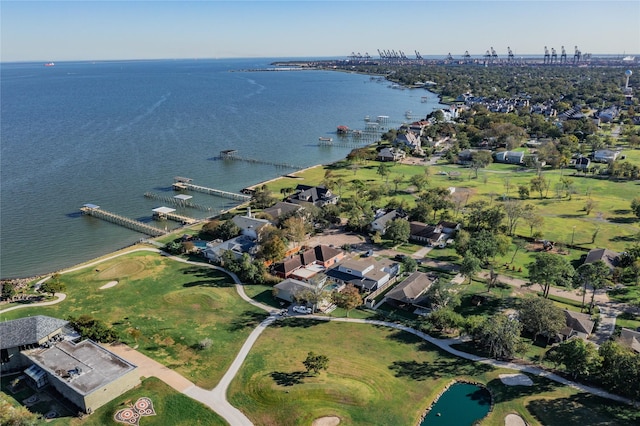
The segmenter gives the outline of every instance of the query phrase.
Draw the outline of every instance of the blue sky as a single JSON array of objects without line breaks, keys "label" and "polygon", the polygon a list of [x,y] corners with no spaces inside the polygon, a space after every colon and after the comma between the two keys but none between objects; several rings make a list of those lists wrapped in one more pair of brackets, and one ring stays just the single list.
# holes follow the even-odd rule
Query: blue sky
[{"label": "blue sky", "polygon": [[402,1],[218,1],[12,1],[0,0],[0,60],[4,62],[125,59],[262,57],[342,57],[354,52],[368,53],[377,58],[377,49],[402,50],[411,57],[416,49],[423,55],[462,55],[466,49],[473,55],[480,55],[493,46],[499,55],[505,55],[509,45],[516,54],[542,54],[545,45],[559,50],[563,44],[571,56],[576,44],[583,53],[604,54],[640,54],[640,2],[636,0],[612,1],[526,1],[444,0]]}]

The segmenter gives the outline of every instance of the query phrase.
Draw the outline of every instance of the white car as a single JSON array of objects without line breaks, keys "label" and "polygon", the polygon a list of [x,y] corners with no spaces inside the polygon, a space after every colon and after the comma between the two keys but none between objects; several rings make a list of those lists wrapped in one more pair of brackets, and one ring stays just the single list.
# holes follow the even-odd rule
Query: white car
[{"label": "white car", "polygon": [[310,314],[312,313],[312,309],[304,306],[294,306],[292,309],[294,312],[304,314]]}]

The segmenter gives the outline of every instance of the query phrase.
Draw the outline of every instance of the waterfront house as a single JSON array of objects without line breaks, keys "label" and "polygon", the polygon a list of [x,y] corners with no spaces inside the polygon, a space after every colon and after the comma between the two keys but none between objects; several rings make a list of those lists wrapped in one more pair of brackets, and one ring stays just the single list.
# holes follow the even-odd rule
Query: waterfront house
[{"label": "waterfront house", "polygon": [[230,251],[233,255],[235,259],[240,259],[245,252],[251,255],[255,254],[257,247],[256,240],[246,235],[241,235],[226,241],[222,241],[218,240],[207,243],[205,248],[202,252],[205,257],[211,262],[220,263],[223,255],[226,251]]},{"label": "waterfront house", "polygon": [[241,229],[241,233],[246,236],[254,240],[258,240],[261,230],[266,226],[272,226],[271,222],[265,219],[259,219],[252,216],[250,208],[245,216],[236,215],[231,219],[233,223]]},{"label": "waterfront house", "polygon": [[407,133],[398,134],[394,141],[394,145],[399,146],[404,146],[408,147],[411,151],[421,151],[421,144],[420,137],[416,134],[412,132],[405,132]]},{"label": "waterfront house", "polygon": [[377,156],[377,160],[385,162],[391,161],[395,162],[403,159],[407,156],[403,150],[394,148],[384,148],[379,151]]},{"label": "waterfront house", "polygon": [[293,276],[299,279],[306,280],[334,265],[343,259],[345,255],[344,251],[325,245],[319,245],[312,248],[291,256],[273,267],[273,273],[282,278],[286,278]]},{"label": "waterfront house", "polygon": [[305,208],[301,205],[288,202],[280,201],[274,205],[263,210],[264,214],[268,215],[268,217],[272,218],[274,222],[279,223],[283,218],[287,218],[299,212]]},{"label": "waterfront house", "polygon": [[322,207],[329,204],[337,204],[339,197],[331,192],[331,190],[322,185],[318,186],[312,186],[299,184],[296,188],[294,194],[288,197],[287,201],[291,203],[303,205],[304,206],[306,202],[317,207]]}]

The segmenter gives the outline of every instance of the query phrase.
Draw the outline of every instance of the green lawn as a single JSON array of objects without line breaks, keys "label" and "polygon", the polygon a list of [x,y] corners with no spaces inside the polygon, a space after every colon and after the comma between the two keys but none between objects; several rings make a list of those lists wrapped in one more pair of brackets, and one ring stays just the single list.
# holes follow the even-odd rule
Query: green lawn
[{"label": "green lawn", "polygon": [[[638,413],[631,408],[583,395],[573,389],[542,378],[533,377],[534,387],[506,387],[498,378],[498,374],[514,372],[467,361],[451,356],[410,334],[387,328],[345,323],[330,323],[291,318],[279,322],[265,331],[260,337],[231,385],[229,392],[229,401],[247,414],[254,424],[267,425],[308,425],[316,418],[329,415],[341,417],[341,425],[405,425],[416,424],[420,416],[441,389],[455,379],[473,380],[488,385],[495,399],[494,409],[482,423],[486,425],[504,425],[504,415],[514,412],[520,414],[530,425],[547,424],[535,418],[539,411],[544,413],[544,409],[530,406],[537,401],[563,401],[570,398],[576,404],[572,415],[586,424],[593,424],[592,419],[602,420],[612,425],[628,424],[633,415],[638,420]],[[302,362],[309,351],[325,355],[329,358],[328,370],[312,377],[306,375]]]},{"label": "green lawn", "polygon": [[[205,388],[213,388],[229,366],[248,335],[259,322],[266,317],[267,313],[246,303],[238,296],[233,284],[227,275],[208,268],[189,265],[171,260],[154,253],[137,252],[79,271],[62,275],[60,280],[66,284],[67,299],[63,302],[52,306],[17,310],[1,315],[0,320],[19,318],[23,316],[40,314],[63,318],[87,314],[112,324],[124,342],[132,346],[138,345],[139,350]],[[201,350],[197,344],[205,338],[213,339],[213,343],[209,348]],[[115,287],[102,290],[98,288],[111,281],[119,281]],[[141,335],[136,340],[132,335],[134,329]]]}]

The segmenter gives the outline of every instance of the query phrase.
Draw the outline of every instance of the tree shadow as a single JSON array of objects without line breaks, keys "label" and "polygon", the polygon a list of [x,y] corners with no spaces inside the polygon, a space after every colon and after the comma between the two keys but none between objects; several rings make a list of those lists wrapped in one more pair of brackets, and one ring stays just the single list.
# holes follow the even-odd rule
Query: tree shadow
[{"label": "tree shadow", "polygon": [[268,314],[264,312],[245,311],[237,317],[232,321],[228,327],[230,331],[239,331],[248,328],[254,328],[258,326],[262,321],[268,317]]},{"label": "tree shadow", "polygon": [[218,279],[216,280],[201,280],[188,282],[183,284],[183,287],[187,288],[199,286],[202,287],[223,288],[232,287],[235,285],[223,279]]},{"label": "tree shadow", "polygon": [[634,235],[628,235],[626,236],[616,236],[609,239],[609,241],[616,242],[632,242],[636,241],[637,237]]},{"label": "tree shadow", "polygon": [[287,327],[292,328],[307,328],[327,323],[327,321],[316,320],[312,319],[308,319],[297,317],[283,317],[285,318],[280,318],[271,325],[271,327],[278,327],[283,328]]},{"label": "tree shadow", "polygon": [[640,420],[640,412],[632,407],[592,395],[581,393],[564,398],[550,399],[537,399],[530,401],[526,404],[526,409],[531,413],[543,424],[553,425],[579,424],[637,424]]},{"label": "tree shadow", "polygon": [[399,378],[408,378],[417,381],[422,381],[428,379],[439,379],[445,377],[468,376],[473,376],[489,372],[494,368],[489,365],[481,363],[477,363],[458,358],[441,358],[431,362],[418,362],[414,360],[408,361],[394,361],[388,368],[395,372],[395,376]]},{"label": "tree shadow", "polygon": [[633,212],[629,209],[617,209],[612,211],[614,212],[612,213],[619,215],[625,215],[630,214]]},{"label": "tree shadow", "polygon": [[303,383],[303,379],[308,376],[306,371],[296,371],[291,373],[281,372],[272,372],[270,375],[277,384],[281,386],[291,386]]},{"label": "tree shadow", "polygon": [[635,217],[612,217],[607,220],[612,223],[623,224],[632,224],[639,220]]},{"label": "tree shadow", "polygon": [[510,386],[505,384],[498,378],[491,380],[486,386],[491,389],[495,402],[504,402],[514,400],[525,397],[536,395],[547,392],[551,392],[564,385],[547,379],[541,378],[537,376],[527,375],[533,382],[533,385],[529,386],[523,385],[516,385]]},{"label": "tree shadow", "polygon": [[[423,339],[411,333],[399,330],[395,330],[390,333],[386,338],[400,343],[409,344],[418,344],[424,342]],[[386,325],[385,328],[389,328]]]}]

